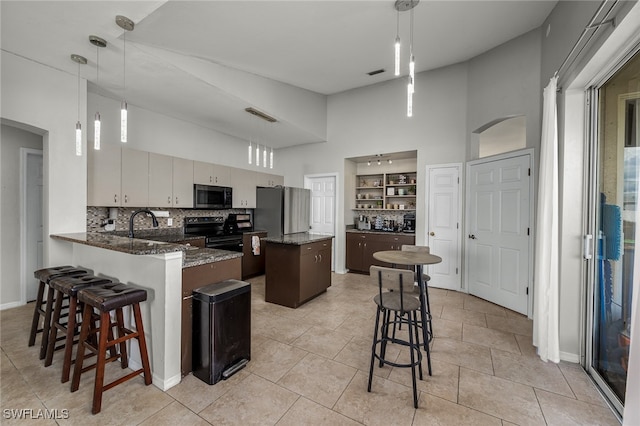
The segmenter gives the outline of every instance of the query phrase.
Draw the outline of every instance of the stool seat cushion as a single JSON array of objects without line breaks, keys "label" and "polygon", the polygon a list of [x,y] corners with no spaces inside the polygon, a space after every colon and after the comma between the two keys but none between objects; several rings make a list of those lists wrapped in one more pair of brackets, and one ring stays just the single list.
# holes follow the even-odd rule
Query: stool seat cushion
[{"label": "stool seat cushion", "polygon": [[64,276],[53,278],[49,283],[52,288],[67,295],[75,297],[80,289],[101,284],[106,284],[114,282],[111,279],[93,276],[94,275],[86,275],[82,276]]},{"label": "stool seat cushion", "polygon": [[146,290],[130,286],[120,283],[113,283],[89,287],[78,291],[78,300],[105,312],[136,303],[147,300],[147,292]]},{"label": "stool seat cushion", "polygon": [[[378,305],[388,310],[397,311],[401,311],[401,308],[404,308],[404,312],[415,311],[420,308],[420,301],[415,297],[406,295],[402,296],[399,292],[387,292],[382,294],[382,301],[379,294],[374,297],[374,302]],[[401,298],[403,299],[401,307]]]},{"label": "stool seat cushion", "polygon": [[93,272],[89,269],[76,267],[68,265],[64,265],[66,266],[61,266],[41,269],[34,272],[34,277],[42,282],[48,283],[52,279],[61,276],[70,275],[74,276],[87,275]]}]

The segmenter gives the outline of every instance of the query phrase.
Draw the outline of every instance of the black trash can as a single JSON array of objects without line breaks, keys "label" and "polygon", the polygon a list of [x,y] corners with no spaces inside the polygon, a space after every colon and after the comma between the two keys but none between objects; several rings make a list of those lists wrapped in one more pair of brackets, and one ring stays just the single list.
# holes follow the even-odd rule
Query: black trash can
[{"label": "black trash can", "polygon": [[214,384],[222,379],[226,379],[244,367],[250,359],[251,321],[251,302],[250,283],[232,279],[198,288],[193,291],[193,375],[209,384]]}]

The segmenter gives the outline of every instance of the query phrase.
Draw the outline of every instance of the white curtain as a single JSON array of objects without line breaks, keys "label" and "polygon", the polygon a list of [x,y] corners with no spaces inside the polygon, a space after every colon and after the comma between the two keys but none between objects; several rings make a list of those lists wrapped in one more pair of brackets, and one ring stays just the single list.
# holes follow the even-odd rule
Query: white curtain
[{"label": "white curtain", "polygon": [[545,362],[549,360],[556,363],[560,362],[559,351],[559,240],[558,225],[559,221],[558,204],[558,148],[556,99],[557,81],[557,76],[553,76],[544,91],[542,131],[541,140],[537,214],[536,238],[534,275],[535,279],[534,290],[533,343],[537,348],[538,355]]}]

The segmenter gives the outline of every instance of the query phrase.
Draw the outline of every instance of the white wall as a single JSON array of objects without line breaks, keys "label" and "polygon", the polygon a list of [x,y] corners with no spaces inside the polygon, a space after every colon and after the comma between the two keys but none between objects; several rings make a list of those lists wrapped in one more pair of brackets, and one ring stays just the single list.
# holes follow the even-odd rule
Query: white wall
[{"label": "white wall", "polygon": [[[6,52],[1,51],[1,76],[2,98],[1,112],[2,118],[31,127],[43,134],[44,168],[44,259],[45,265],[61,264],[69,261],[71,253],[57,242],[50,240],[47,235],[56,233],[83,232],[86,226],[86,156],[75,156],[75,124],[78,119],[78,88],[77,77]],[[80,119],[83,129],[87,128],[85,119],[86,81],[81,79],[80,92]]]},{"label": "white wall", "polygon": [[537,156],[540,142],[541,104],[540,73],[541,49],[540,30],[536,29],[491,50],[469,61],[468,104],[467,128],[469,132],[469,148],[466,160],[479,159],[477,140],[471,137],[471,133],[491,122],[502,118],[520,115],[526,117],[526,147],[534,147]]},{"label": "white wall", "polygon": [[26,148],[42,150],[42,136],[8,125],[2,124],[1,128],[0,165],[1,199],[0,212],[0,306],[12,302],[19,302],[21,294],[20,283],[20,268],[15,266],[20,264],[20,210],[20,148]]},{"label": "white wall", "polygon": [[[406,118],[406,79],[402,78],[329,96],[327,119],[327,142],[278,150],[277,164],[284,175],[286,185],[302,186],[304,174],[329,173],[339,173],[340,181],[349,182],[349,176],[355,172],[355,165],[344,162],[347,158],[401,151],[417,150],[418,188],[424,188],[425,180],[424,171],[427,164],[461,162],[465,159],[467,95],[467,64],[459,64],[453,66],[417,74],[412,118]],[[344,271],[345,253],[345,222],[352,223],[352,212],[345,210],[344,214],[338,213],[335,242],[336,248],[336,271]],[[424,242],[424,208],[417,211],[417,226],[416,239],[419,244]],[[349,204],[344,192],[344,187],[339,187],[337,196],[344,200],[346,209]],[[424,205],[424,191],[417,191],[417,205]]]}]

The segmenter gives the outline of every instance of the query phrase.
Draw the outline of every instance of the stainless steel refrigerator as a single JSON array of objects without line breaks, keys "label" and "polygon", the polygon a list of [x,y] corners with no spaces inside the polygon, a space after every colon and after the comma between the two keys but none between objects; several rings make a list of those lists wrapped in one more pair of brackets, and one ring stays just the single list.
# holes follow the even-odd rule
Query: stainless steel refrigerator
[{"label": "stainless steel refrigerator", "polygon": [[256,197],[256,208],[254,211],[254,229],[267,231],[269,237],[280,236],[300,232],[305,232],[309,231],[310,218],[310,204],[311,192],[307,189],[291,187],[275,187],[273,188],[257,188]]}]

